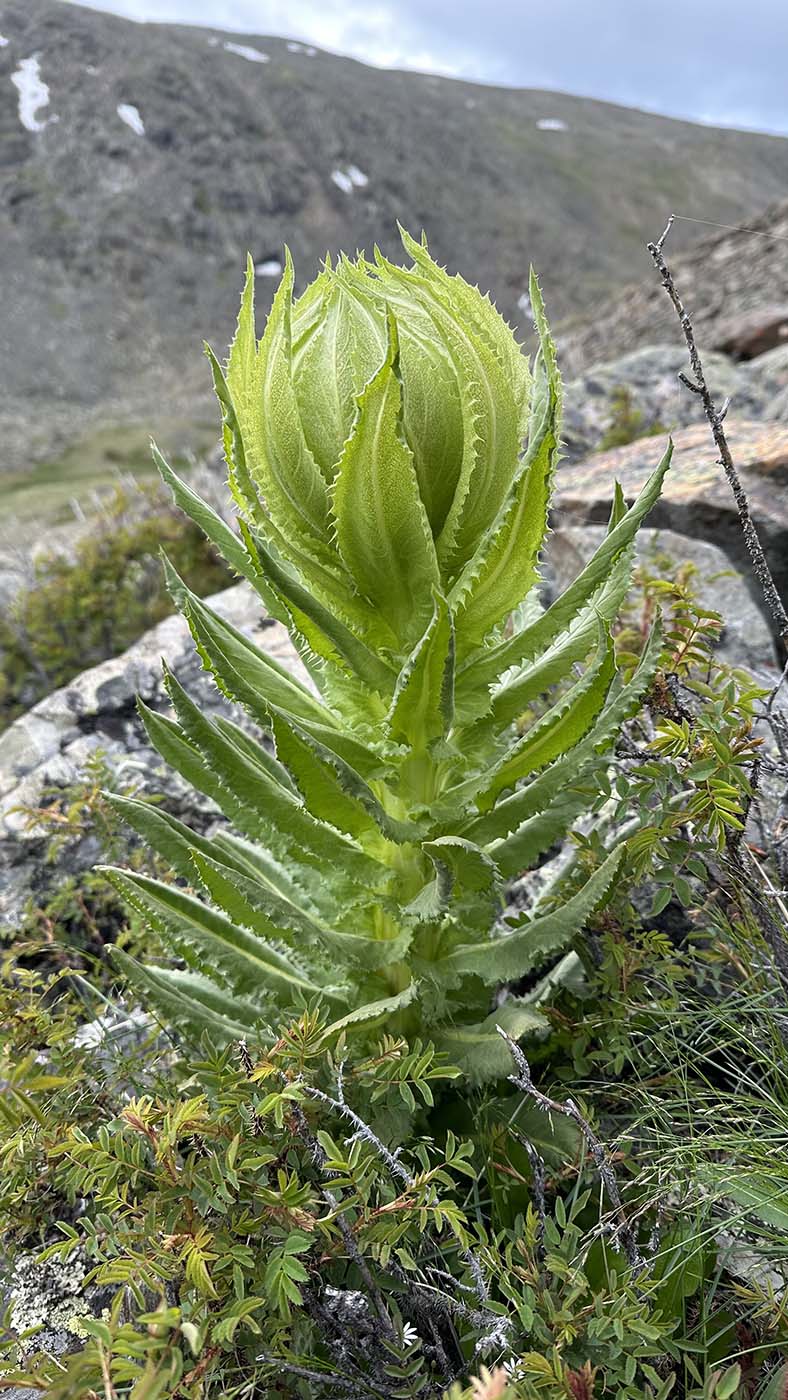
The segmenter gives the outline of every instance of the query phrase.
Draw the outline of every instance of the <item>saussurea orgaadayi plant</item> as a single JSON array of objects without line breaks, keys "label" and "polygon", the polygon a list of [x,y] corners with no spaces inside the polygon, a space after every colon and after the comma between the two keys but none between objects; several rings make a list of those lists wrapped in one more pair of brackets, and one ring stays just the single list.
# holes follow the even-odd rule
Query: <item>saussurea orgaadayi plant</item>
[{"label": "saussurea orgaadayi plant", "polygon": [[311,689],[197,598],[170,570],[170,586],[219,689],[247,713],[243,723],[205,716],[171,674],[165,674],[173,718],[139,706],[150,740],[165,761],[220,808],[230,824],[208,839],[146,803],[112,799],[144,840],[170,864],[181,885],[113,868],[107,873],[128,901],[183,961],[183,970],[123,963],[146,997],[173,1021],[227,1039],[257,1032],[286,1008],[318,998],[332,1025],[428,1036],[476,1077],[506,1071],[508,1060],[495,1023],[517,1037],[544,1027],[536,993],[492,1006],[497,986],[543,968],[564,951],[611,890],[622,855],[616,849],[561,906],[503,921],[503,888],[568,831],[583,809],[623,721],[637,708],[658,663],[659,633],[656,627],[636,671],[626,681],[617,670],[610,628],[628,588],[636,529],[659,493],[671,449],[628,510],[616,486],[607,536],[573,584],[545,610],[538,602],[539,561],[559,447],[560,381],[536,277],[530,279],[538,345],[532,372],[513,334],[486,296],[434,264],[425,245],[402,234],[412,266],[340,257],[295,300],[289,256],[262,339],[255,337],[252,266],[226,368],[209,353],[224,420],[224,445],[241,532],[237,534],[156,456],[175,499],[289,631],[312,682]]}]

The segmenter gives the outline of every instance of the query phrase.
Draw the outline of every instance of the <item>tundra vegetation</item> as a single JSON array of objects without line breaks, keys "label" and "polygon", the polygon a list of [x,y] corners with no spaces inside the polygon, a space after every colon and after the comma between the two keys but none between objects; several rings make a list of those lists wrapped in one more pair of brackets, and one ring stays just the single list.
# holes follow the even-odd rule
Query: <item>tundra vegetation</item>
[{"label": "tundra vegetation", "polygon": [[231,582],[231,576],[199,530],[150,487],[118,485],[100,507],[70,551],[43,550],[29,563],[29,575],[0,618],[0,730],[39,699],[68,682],[81,671],[123,651],[145,631],[174,610],[160,573],[159,550],[166,547],[197,594],[215,593]]},{"label": "tundra vegetation", "polygon": [[[176,504],[291,635],[302,669],[287,670],[205,604],[172,559],[164,563],[169,589],[235,719],[209,719],[169,673],[170,715],[140,708],[152,745],[217,815],[208,832],[191,830],[148,794],[114,790],[95,766],[86,792],[63,793],[49,814],[59,843],[92,827],[107,856],[87,883],[30,912],[3,965],[2,1215],[12,1276],[0,1386],[25,1385],[62,1400],[335,1397],[588,1400],[597,1397],[775,1400],[788,1394],[788,1316],[783,1275],[788,1239],[788,1085],[780,853],[759,795],[759,774],[774,758],[769,693],[714,658],[721,618],[697,605],[688,575],[666,583],[633,566],[637,528],[658,496],[671,451],[629,505],[613,482],[607,535],[571,587],[545,607],[539,570],[560,443],[562,385],[536,279],[530,279],[538,348],[531,366],[488,298],[434,264],[425,245],[402,235],[411,266],[342,257],[295,299],[289,258],[262,337],[256,337],[251,266],[227,363],[210,354],[238,530],[157,457]],[[72,1270],[71,1346],[55,1350],[44,1305],[20,1286],[36,1264],[39,1289]]]}]

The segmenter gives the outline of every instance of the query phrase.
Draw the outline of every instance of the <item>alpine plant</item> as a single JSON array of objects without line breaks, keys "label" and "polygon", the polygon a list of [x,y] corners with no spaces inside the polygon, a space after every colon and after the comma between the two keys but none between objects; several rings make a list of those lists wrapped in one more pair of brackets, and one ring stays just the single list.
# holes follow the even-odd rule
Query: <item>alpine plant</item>
[{"label": "alpine plant", "polygon": [[165,672],[172,717],[139,706],[150,740],[164,760],[219,808],[228,822],[208,839],[148,804],[114,797],[128,822],[171,867],[178,884],[112,868],[108,873],[125,898],[185,965],[173,970],[123,960],[129,976],[171,1022],[222,1039],[265,1035],[289,1007],[320,1002],[330,1026],[429,1037],[477,1078],[499,1073],[508,1063],[495,1023],[517,1037],[542,1029],[539,989],[495,1004],[497,988],[550,967],[610,892],[622,857],[616,849],[563,904],[504,919],[504,888],[562,837],[584,809],[618,731],[650,684],[660,648],[656,627],[636,671],[626,682],[617,670],[610,629],[628,587],[636,529],[658,495],[671,450],[628,510],[616,486],[607,535],[576,581],[545,610],[538,603],[539,562],[559,448],[560,382],[537,280],[530,288],[539,345],[532,368],[488,297],[433,262],[426,245],[402,234],[412,266],[341,256],[295,300],[290,256],[261,340],[256,339],[251,264],[226,367],[208,351],[224,422],[224,444],[239,528],[237,535],[157,454],[158,467],[177,501],[289,632],[310,680],[302,681],[214,612],[169,569],[171,589],[218,689],[238,706],[237,719],[207,718],[171,674]]}]

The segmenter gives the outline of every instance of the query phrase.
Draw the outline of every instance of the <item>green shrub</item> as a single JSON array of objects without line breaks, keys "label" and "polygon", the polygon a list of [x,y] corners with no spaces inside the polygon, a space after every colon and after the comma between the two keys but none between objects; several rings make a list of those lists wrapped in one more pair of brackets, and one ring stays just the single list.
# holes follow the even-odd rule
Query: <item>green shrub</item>
[{"label": "green shrub", "polygon": [[[504,1365],[510,1400],[546,1400],[748,1397],[786,1355],[788,1324],[777,1301],[742,1287],[726,1269],[714,1237],[723,1220],[686,1197],[681,1175],[670,1178],[674,1201],[655,1195],[648,1175],[663,1165],[645,1149],[586,1154],[580,1133],[555,1134],[561,1123],[523,1101],[500,1105],[493,1138],[477,1113],[473,1143],[426,1130],[426,1119],[461,1080],[429,1047],[386,1037],[362,1057],[309,1011],[281,1030],[271,1048],[257,1058],[242,1043],[185,1059],[153,1029],[138,1028],[134,1053],[109,1017],[99,1042],[78,1035],[79,1001],[62,975],[54,980],[7,965],[0,980],[2,1167],[0,1210],[6,1253],[77,1271],[80,1286],[73,1296],[74,1355],[55,1361],[17,1326],[25,1311],[13,1299],[0,1364],[0,1385],[35,1385],[56,1400],[111,1393],[119,1400],[238,1400],[253,1395],[431,1400],[484,1363],[494,1373]],[[605,1184],[612,1168],[644,1262],[634,1269],[621,1244],[620,1219]],[[110,1289],[100,1316],[85,1307],[85,1289]]]},{"label": "green shrub", "polygon": [[661,434],[667,431],[663,424],[657,420],[648,422],[643,411],[634,405],[631,390],[625,385],[615,387],[611,394],[610,401],[611,416],[609,424],[599,442],[597,450],[604,450],[620,447],[642,438]]},{"label": "green shrub", "polygon": [[78,776],[72,782],[44,787],[37,805],[22,805],[14,812],[25,830],[45,839],[37,892],[29,894],[19,928],[0,927],[0,943],[12,943],[16,960],[39,969],[61,969],[90,977],[95,987],[111,988],[118,980],[105,955],[108,948],[116,945],[135,951],[141,946],[149,956],[154,952],[151,936],[128,911],[113,885],[93,867],[97,848],[103,860],[124,860],[135,870],[167,878],[167,867],[148,852],[123,823],[108,800],[111,793],[157,804],[157,799],[138,792],[137,782],[119,783],[102,749],[91,752]]},{"label": "green shrub", "polygon": [[231,582],[229,572],[197,528],[166,505],[157,492],[141,488],[132,497],[126,489],[118,488],[88,532],[79,540],[73,557],[56,552],[36,557],[32,584],[22,589],[0,621],[0,729],[24,710],[83,670],[122,651],[173,609],[162,580],[159,553],[165,547],[198,595],[217,591]]},{"label": "green shrub", "polygon": [[[627,680],[616,669],[609,627],[628,588],[634,533],[659,491],[671,449],[629,510],[617,491],[607,537],[575,583],[543,615],[535,598],[560,426],[559,376],[535,278],[531,290],[541,345],[532,374],[509,329],[486,298],[433,263],[425,247],[402,235],[414,267],[342,259],[292,303],[293,266],[288,265],[261,342],[254,334],[251,269],[226,376],[214,360],[232,488],[241,516],[242,541],[161,462],[176,499],[289,628],[319,696],[211,612],[170,568],[171,587],[217,684],[272,738],[275,753],[232,723],[208,721],[169,674],[174,721],[141,708],[149,737],[165,759],[218,804],[240,833],[202,841],[184,827],[125,801],[117,808],[200,897],[117,870],[108,873],[134,909],[187,961],[187,971],[126,965],[129,976],[171,1020],[235,1038],[304,998],[320,998],[337,1027],[386,1024],[408,1037],[429,1036],[469,1073],[483,1078],[506,1070],[496,1019],[517,1035],[545,1030],[537,990],[492,1013],[493,988],[549,964],[609,894],[623,855],[615,849],[559,909],[500,923],[504,883],[532,864],[597,800],[607,757],[621,725],[650,686],[659,655],[659,627]],[[526,705],[549,695],[538,719],[519,735],[511,727]]]}]

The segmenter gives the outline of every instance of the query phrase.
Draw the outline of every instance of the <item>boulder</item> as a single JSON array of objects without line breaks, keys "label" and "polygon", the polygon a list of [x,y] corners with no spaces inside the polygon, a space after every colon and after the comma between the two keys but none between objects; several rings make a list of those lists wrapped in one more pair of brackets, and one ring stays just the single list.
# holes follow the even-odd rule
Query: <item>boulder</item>
[{"label": "boulder", "polygon": [[[22,1359],[41,1350],[53,1357],[64,1357],[84,1344],[88,1336],[83,1324],[85,1319],[98,1317],[111,1306],[116,1290],[113,1286],[85,1283],[92,1265],[80,1249],[75,1249],[65,1260],[56,1256],[42,1263],[38,1250],[14,1255],[8,1276],[0,1287],[0,1295],[9,1308],[9,1319],[13,1333],[21,1335],[36,1328],[32,1336],[20,1343]],[[19,1388],[16,1395],[25,1396],[31,1392]]]},{"label": "boulder", "polygon": [[[759,607],[761,600],[752,572],[732,494],[717,456],[707,423],[679,430],[675,435],[673,460],[661,496],[649,516],[649,526],[670,529],[687,537],[716,544],[744,577]],[[788,426],[732,418],[726,425],[731,450],[781,596],[788,597]],[[563,465],[557,476],[556,517],[562,526],[605,522],[609,514],[615,480],[620,481],[627,500],[633,499],[667,447],[667,438],[663,434]]]},{"label": "boulder", "polygon": [[[619,358],[593,365],[587,372],[565,384],[563,436],[565,454],[574,460],[595,450],[620,415],[620,391],[626,390],[627,406],[639,439],[652,433],[656,424],[667,432],[702,423],[702,410],[697,398],[678,381],[679,372],[688,372],[687,352],[683,344],[647,346]],[[788,420],[788,345],[783,344],[750,361],[738,362],[721,353],[709,352],[704,355],[704,367],[712,394],[718,404],[731,399],[730,422],[743,418],[750,420]]]},{"label": "boulder", "polygon": [[[675,577],[676,567],[686,563],[695,567],[690,586],[702,606],[720,613],[725,623],[716,649],[718,657],[731,666],[750,669],[772,666],[776,661],[774,644],[770,629],[744,578],[716,545],[667,530],[642,527],[638,535],[638,561],[654,575],[661,578]],[[545,577],[550,598],[568,587],[603,539],[606,527],[600,525],[560,526],[550,537],[545,560]]]},{"label": "boulder", "polygon": [[[204,827],[213,817],[208,803],[165,766],[149,744],[134,705],[138,694],[154,709],[169,709],[162,681],[162,657],[208,714],[229,713],[231,709],[202,669],[184,618],[176,615],[162,621],[122,654],[87,671],[31,708],[0,736],[0,927],[16,927],[29,897],[42,898],[58,879],[88,869],[101,857],[92,837],[68,848],[53,866],[45,858],[50,837],[31,821],[31,814],[46,801],[49,788],[64,787],[78,780],[88,757],[102,751],[119,785],[133,784],[141,790],[163,792],[171,810],[184,820]],[[283,626],[263,614],[261,603],[247,584],[238,584],[207,601],[223,617],[255,640],[303,680],[306,675]]]},{"label": "boulder", "polygon": [[[563,440],[566,454],[574,459],[596,450],[620,411],[616,402],[622,390],[626,391],[628,409],[633,419],[639,418],[638,434],[648,434],[657,424],[666,432],[698,422],[700,409],[697,400],[678,380],[679,371],[687,371],[687,356],[684,346],[655,345],[593,366],[586,373],[566,384],[564,396]],[[737,414],[756,419],[765,416],[767,404],[782,387],[781,383],[762,384],[761,377],[750,373],[751,367],[736,364],[724,354],[708,354],[704,361],[711,391],[722,402],[726,396],[731,398]]]},{"label": "boulder", "polygon": [[718,323],[710,343],[713,349],[721,351],[737,360],[751,360],[784,344],[788,338],[788,306],[765,305],[755,309],[741,312]]}]

